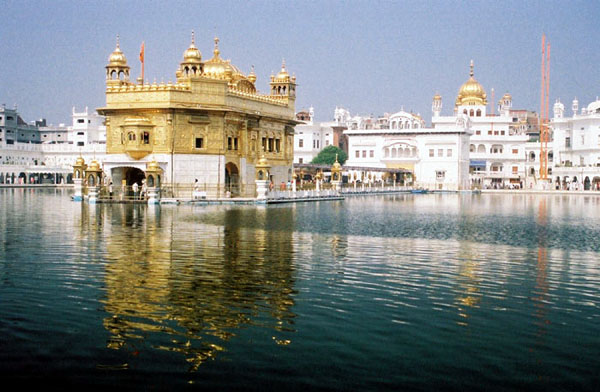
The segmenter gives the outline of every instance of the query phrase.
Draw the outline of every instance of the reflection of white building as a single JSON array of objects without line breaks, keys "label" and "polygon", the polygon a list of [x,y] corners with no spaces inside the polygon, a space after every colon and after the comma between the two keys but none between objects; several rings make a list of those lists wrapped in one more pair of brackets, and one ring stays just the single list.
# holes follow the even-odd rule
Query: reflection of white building
[{"label": "reflection of white building", "polygon": [[554,105],[554,116],[551,121],[554,137],[554,163],[553,178],[556,186],[558,182],[563,189],[600,189],[600,100],[597,99],[579,112],[579,103],[576,98],[572,104],[572,117],[564,117],[564,105],[558,101]]},{"label": "reflection of white building", "polygon": [[[469,189],[469,139],[471,135],[468,117],[461,114],[456,117],[454,125],[436,129],[426,128],[420,116],[401,111],[387,117],[387,122],[386,126],[373,129],[358,129],[350,128],[343,133],[348,137],[348,160],[344,166],[387,168],[402,168],[412,171],[415,177],[415,187],[450,190]],[[352,170],[349,175],[353,177]]]},{"label": "reflection of white building", "polygon": [[[454,127],[458,115],[465,115],[469,117],[472,131],[469,148],[470,158],[471,184],[476,187],[495,187],[526,186],[527,168],[530,166],[536,170],[530,178],[534,182],[539,169],[539,143],[530,145],[529,150],[533,149],[533,160],[538,155],[538,163],[536,167],[526,164],[527,156],[526,145],[530,138],[529,134],[536,131],[531,129],[532,123],[531,112],[512,110],[512,96],[507,93],[499,100],[498,109],[498,114],[488,114],[486,109],[488,104],[487,95],[483,87],[474,79],[473,62],[471,62],[470,77],[460,88],[454,107],[454,114],[450,116],[441,116],[442,98],[438,94],[434,96],[432,108],[433,112],[432,125],[434,129],[448,129]],[[537,154],[534,148],[537,144]]]}]

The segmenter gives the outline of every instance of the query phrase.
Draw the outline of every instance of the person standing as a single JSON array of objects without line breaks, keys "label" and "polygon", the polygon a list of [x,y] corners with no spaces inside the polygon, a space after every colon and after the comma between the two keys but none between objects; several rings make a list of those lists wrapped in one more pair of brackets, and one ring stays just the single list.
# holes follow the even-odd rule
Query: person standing
[{"label": "person standing", "polygon": [[134,182],[134,184],[132,185],[134,200],[137,200],[138,196],[138,193],[139,187],[137,183],[138,182]]}]

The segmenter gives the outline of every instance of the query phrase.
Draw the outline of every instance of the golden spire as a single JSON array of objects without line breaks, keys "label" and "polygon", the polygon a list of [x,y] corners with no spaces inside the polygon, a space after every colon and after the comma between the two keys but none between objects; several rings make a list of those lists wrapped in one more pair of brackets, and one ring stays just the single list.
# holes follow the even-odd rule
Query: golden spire
[{"label": "golden spire", "polygon": [[472,59],[471,58],[470,65],[470,77],[472,78],[474,75],[474,63]]},{"label": "golden spire", "polygon": [[220,38],[216,37],[214,39],[215,46],[214,44],[214,49],[213,54],[214,52],[214,57],[215,59],[218,58],[220,53],[218,45],[219,41],[219,39]]},{"label": "golden spire", "polygon": [[191,46],[195,46],[195,34],[193,29],[191,32]]}]

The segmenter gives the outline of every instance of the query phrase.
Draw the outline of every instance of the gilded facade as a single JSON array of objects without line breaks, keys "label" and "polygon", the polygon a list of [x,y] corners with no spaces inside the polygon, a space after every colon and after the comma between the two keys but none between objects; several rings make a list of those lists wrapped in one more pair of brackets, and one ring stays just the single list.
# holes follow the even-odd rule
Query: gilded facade
[{"label": "gilded facade", "polygon": [[293,159],[293,145],[296,81],[287,71],[284,62],[279,73],[271,76],[269,94],[260,94],[256,88],[257,79],[254,69],[247,75],[229,61],[221,58],[218,38],[215,38],[212,58],[204,61],[192,35],[191,45],[184,51],[183,60],[176,71],[176,82],[146,83],[139,77],[135,83],[130,80],[130,69],[118,42],[106,68],[106,106],[97,110],[106,117],[107,137],[105,171],[117,184],[124,180],[128,185],[141,181],[147,162],[157,161],[164,173],[163,188],[184,189],[197,181],[210,195],[221,196],[228,192],[234,195],[254,197],[254,175],[256,162],[264,155],[271,166],[271,179],[276,184],[290,179]]}]

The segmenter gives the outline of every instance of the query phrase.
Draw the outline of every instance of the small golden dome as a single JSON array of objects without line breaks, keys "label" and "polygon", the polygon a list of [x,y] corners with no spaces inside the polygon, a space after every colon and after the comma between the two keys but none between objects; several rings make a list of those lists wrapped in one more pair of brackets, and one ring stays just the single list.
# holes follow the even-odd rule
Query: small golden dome
[{"label": "small golden dome", "polygon": [[162,171],[157,161],[155,160],[152,161],[147,163],[147,172],[158,172]]},{"label": "small golden dome", "polygon": [[82,158],[81,156],[77,158],[76,161],[75,165],[77,166],[81,166],[85,165],[85,160],[84,162],[83,156]]},{"label": "small golden dome", "polygon": [[264,155],[264,153],[261,158],[258,161],[256,167],[259,168],[266,168],[270,167],[268,161]]},{"label": "small golden dome", "polygon": [[282,67],[280,71],[277,75],[276,78],[279,79],[287,79],[289,78],[289,74],[286,69],[285,62],[285,60],[283,60],[282,65]]},{"label": "small golden dome", "polygon": [[254,71],[254,66],[252,66],[250,74],[248,75],[248,79],[251,83],[255,83],[257,79],[256,75]]},{"label": "small golden dome", "polygon": [[91,163],[88,169],[90,171],[101,171],[100,166],[97,160],[94,159]]},{"label": "small golden dome", "polygon": [[470,68],[470,77],[461,87],[458,94],[455,105],[457,106],[468,105],[487,105],[487,96],[483,87],[480,83],[476,81],[474,77],[473,66],[473,61],[471,61]]},{"label": "small golden dome", "polygon": [[340,163],[338,161],[338,154],[336,154],[336,159],[333,165],[332,166],[332,170],[335,171],[340,171],[342,167]]},{"label": "small golden dome", "polygon": [[113,51],[109,57],[109,64],[115,66],[123,66],[127,65],[127,61],[125,56],[121,50],[120,47],[119,41],[119,37],[117,34],[117,41],[115,50]]},{"label": "small golden dome", "polygon": [[512,100],[512,98],[511,94],[507,92],[507,93],[504,94],[502,98],[502,100]]},{"label": "small golden dome", "polygon": [[438,93],[436,93],[433,98],[433,100],[438,101],[442,99],[441,95]]},{"label": "small golden dome", "polygon": [[194,31],[192,31],[192,34],[191,43],[188,49],[185,50],[184,55],[184,62],[200,62],[201,60],[201,53],[197,48],[195,45],[195,40]]}]

